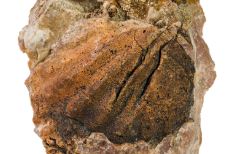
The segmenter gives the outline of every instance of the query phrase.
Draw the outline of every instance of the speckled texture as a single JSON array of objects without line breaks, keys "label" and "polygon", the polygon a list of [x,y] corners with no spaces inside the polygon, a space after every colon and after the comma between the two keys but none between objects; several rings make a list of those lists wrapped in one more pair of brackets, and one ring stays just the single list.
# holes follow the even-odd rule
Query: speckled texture
[{"label": "speckled texture", "polygon": [[72,153],[70,154],[89,153],[150,153],[159,154],[163,153],[178,154],[197,154],[201,142],[200,119],[200,112],[205,91],[211,86],[215,78],[214,65],[209,55],[207,47],[201,37],[204,20],[204,15],[197,0],[178,1],[164,0],[97,0],[38,0],[31,12],[29,24],[20,32],[19,39],[20,48],[30,57],[29,66],[31,73],[26,82],[30,95],[34,112],[33,120],[36,126],[35,131],[42,139],[48,154]]}]

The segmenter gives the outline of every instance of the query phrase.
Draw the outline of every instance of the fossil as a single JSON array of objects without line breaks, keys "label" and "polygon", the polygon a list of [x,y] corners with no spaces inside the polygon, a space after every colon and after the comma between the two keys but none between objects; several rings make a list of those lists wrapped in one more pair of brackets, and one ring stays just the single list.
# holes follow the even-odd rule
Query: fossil
[{"label": "fossil", "polygon": [[198,0],[59,0],[38,0],[31,11],[29,23],[19,34],[19,43],[21,50],[29,56],[29,67],[31,72],[26,82],[30,95],[34,114],[33,121],[36,127],[35,131],[42,139],[47,152],[51,154],[68,153],[72,154],[83,153],[173,153],[189,153],[193,154],[198,152],[201,140],[200,124],[200,111],[205,91],[212,85],[215,78],[214,64],[210,57],[207,46],[201,38],[204,19],[203,13]]}]

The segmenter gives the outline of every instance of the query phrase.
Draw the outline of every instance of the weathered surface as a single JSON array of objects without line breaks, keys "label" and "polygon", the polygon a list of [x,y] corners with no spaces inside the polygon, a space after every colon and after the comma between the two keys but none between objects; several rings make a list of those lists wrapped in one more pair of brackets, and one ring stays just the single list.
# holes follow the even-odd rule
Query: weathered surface
[{"label": "weathered surface", "polygon": [[200,119],[200,112],[205,91],[211,86],[215,78],[214,65],[209,55],[207,47],[201,37],[204,20],[204,16],[198,1],[194,0],[184,1],[158,0],[140,0],[136,1],[128,0],[84,0],[80,1],[68,0],[38,0],[31,12],[29,24],[20,32],[19,41],[20,47],[30,58],[29,65],[31,73],[26,82],[30,95],[34,112],[33,120],[36,126],[36,132],[43,140],[47,153],[152,153],[156,154],[165,153],[178,154],[197,153],[201,142]]}]

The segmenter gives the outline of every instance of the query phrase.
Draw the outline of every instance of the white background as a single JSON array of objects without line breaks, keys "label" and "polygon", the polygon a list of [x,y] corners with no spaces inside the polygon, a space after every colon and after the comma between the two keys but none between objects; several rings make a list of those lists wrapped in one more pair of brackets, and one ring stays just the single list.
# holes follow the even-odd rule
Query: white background
[{"label": "white background", "polygon": [[[45,152],[40,139],[33,131],[34,127],[32,121],[32,115],[33,115],[27,90],[24,84],[24,81],[30,73],[27,67],[27,59],[26,55],[22,54],[18,47],[17,40],[18,33],[23,26],[27,24],[29,11],[35,2],[35,0],[2,0],[0,6],[0,154],[45,154]],[[201,116],[202,116],[202,120],[203,142],[200,150],[200,154],[232,154],[232,89],[232,38],[232,1],[228,0],[201,0],[207,19],[204,29],[204,37],[210,49],[211,55],[216,64],[217,78],[212,88],[206,94]]]}]

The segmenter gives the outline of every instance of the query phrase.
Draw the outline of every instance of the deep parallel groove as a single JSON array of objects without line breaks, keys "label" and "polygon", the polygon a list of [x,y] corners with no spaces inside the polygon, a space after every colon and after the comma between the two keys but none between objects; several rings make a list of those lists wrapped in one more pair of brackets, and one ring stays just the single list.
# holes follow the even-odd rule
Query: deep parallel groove
[{"label": "deep parallel groove", "polygon": [[122,90],[125,86],[127,82],[137,69],[143,62],[144,61],[144,57],[145,57],[148,51],[148,49],[142,49],[142,53],[138,59],[138,60],[135,67],[128,73],[127,74],[127,75],[123,81],[122,84],[116,92],[116,98],[115,100],[117,101],[120,94]]},{"label": "deep parallel groove", "polygon": [[[153,40],[148,46],[148,47],[144,49],[145,48],[142,48],[136,40],[137,39],[134,39],[137,45],[142,49],[142,53],[138,59],[136,66],[134,67],[132,71],[130,71],[123,81],[119,88],[118,89],[117,91],[116,89],[116,95],[115,102],[117,102],[119,97],[121,93],[121,92],[126,85],[128,80],[129,80],[132,75],[133,77],[134,72],[142,65],[145,59],[145,57],[151,48],[153,48],[155,44],[160,37],[163,33],[164,32],[160,33],[158,37]],[[125,100],[119,112],[113,115],[114,117],[120,114],[125,106],[126,106],[128,101],[133,94],[130,93],[129,97],[128,95],[126,101]],[[108,124],[108,123],[109,122],[105,123]]]},{"label": "deep parallel groove", "polygon": [[153,48],[158,39],[160,38],[163,33],[164,32],[161,32],[158,37],[153,40],[148,46],[148,47],[144,49],[144,47],[143,49],[141,45],[140,47],[140,44],[136,41],[138,40],[134,39],[137,45],[142,49],[142,53],[139,58],[136,65],[133,69],[134,70],[130,71],[123,81],[123,83],[116,92],[116,98],[115,100],[117,101],[120,94],[122,90],[125,86],[127,82],[137,69],[144,61],[145,57],[150,49]]},{"label": "deep parallel groove", "polygon": [[142,98],[145,93],[147,89],[150,84],[152,78],[154,74],[159,67],[161,62],[162,52],[162,51],[170,42],[174,40],[175,39],[171,39],[171,40],[167,42],[161,46],[158,52],[158,62],[157,66],[152,68],[151,72],[148,77],[145,81],[145,83],[143,87],[142,86],[142,91],[138,98],[140,99],[136,101],[137,106],[138,104]]}]

